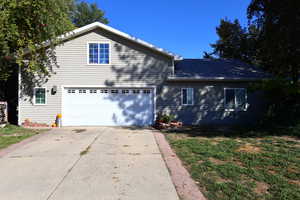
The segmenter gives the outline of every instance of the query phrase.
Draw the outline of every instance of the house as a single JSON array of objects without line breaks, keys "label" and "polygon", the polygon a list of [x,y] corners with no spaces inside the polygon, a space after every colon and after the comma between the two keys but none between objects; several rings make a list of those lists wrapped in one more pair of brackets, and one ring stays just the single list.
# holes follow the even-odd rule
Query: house
[{"label": "house", "polygon": [[[264,106],[261,92],[251,92],[247,89],[250,83],[262,80],[267,76],[261,71],[243,63],[230,60],[213,60],[185,59],[103,24],[96,22],[75,30],[63,37],[63,44],[56,47],[56,54],[59,67],[54,69],[54,73],[46,80],[38,78],[28,80],[20,73],[22,88],[19,92],[19,122],[20,126],[26,119],[38,123],[52,124],[55,120],[57,114],[62,114],[62,126],[125,126],[134,125],[143,126],[153,124],[157,114],[161,112],[172,114],[179,120],[187,124],[235,124],[253,122],[261,115],[261,111]],[[24,86],[28,82],[32,84]]]}]

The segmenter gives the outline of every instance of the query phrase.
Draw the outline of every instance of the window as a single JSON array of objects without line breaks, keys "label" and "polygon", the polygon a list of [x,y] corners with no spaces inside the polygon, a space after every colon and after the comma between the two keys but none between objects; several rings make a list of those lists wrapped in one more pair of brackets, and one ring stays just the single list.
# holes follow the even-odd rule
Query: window
[{"label": "window", "polygon": [[84,89],[80,89],[79,92],[80,94],[85,93],[86,93],[86,90]]},{"label": "window", "polygon": [[122,90],[123,95],[124,94],[128,94],[129,92],[129,90],[125,89],[126,90]]},{"label": "window", "polygon": [[100,93],[108,93],[108,90],[102,89],[101,91],[100,89]]},{"label": "window", "polygon": [[141,90],[136,89],[132,90],[132,93],[135,94],[139,94],[141,92],[139,91]]},{"label": "window", "polygon": [[182,105],[193,105],[194,103],[194,92],[193,88],[183,88],[182,91]]},{"label": "window", "polygon": [[244,112],[247,108],[247,98],[246,89],[244,88],[225,88],[225,109],[229,111],[230,111],[240,110],[238,111],[244,110]]},{"label": "window", "polygon": [[119,91],[116,89],[112,89],[114,90],[111,90],[112,95],[113,94],[117,94]]},{"label": "window", "polygon": [[109,43],[90,43],[88,44],[89,52],[88,59],[89,59],[88,63],[91,64],[109,64],[110,62],[110,47]]},{"label": "window", "polygon": [[143,90],[143,93],[146,94],[150,94],[152,92],[150,91],[152,90],[147,89]]},{"label": "window", "polygon": [[46,88],[35,88],[34,91],[34,103],[37,105],[45,105],[46,103]]},{"label": "window", "polygon": [[68,89],[68,93],[73,93],[74,94],[75,93],[75,89]]},{"label": "window", "polygon": [[97,90],[90,90],[90,92],[91,94],[96,93],[97,93]]}]

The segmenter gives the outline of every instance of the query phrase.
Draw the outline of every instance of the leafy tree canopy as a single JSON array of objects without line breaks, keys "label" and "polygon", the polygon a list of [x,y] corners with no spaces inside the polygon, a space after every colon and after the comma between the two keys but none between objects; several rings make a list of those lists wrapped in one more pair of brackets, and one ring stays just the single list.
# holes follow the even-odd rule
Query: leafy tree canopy
[{"label": "leafy tree canopy", "polygon": [[213,49],[213,55],[222,58],[238,59],[248,63],[258,65],[277,76],[284,78],[291,78],[295,85],[300,75],[300,0],[252,0],[248,8],[247,14],[249,21],[248,27],[244,28],[241,26],[237,20],[230,22],[232,21],[222,19],[220,24],[216,29],[219,39],[216,43],[211,45]]},{"label": "leafy tree canopy", "polygon": [[256,27],[259,31],[259,40],[258,42],[259,58],[261,65],[273,73],[282,77],[288,77],[293,79],[294,84],[296,84],[299,77],[300,67],[300,0],[252,0],[248,8],[248,18],[251,25]]},{"label": "leafy tree canopy", "polygon": [[250,26],[249,28],[243,28],[237,19],[232,22],[227,19],[222,19],[219,26],[216,28],[216,32],[219,37],[215,44],[211,44],[212,49],[213,47],[213,52],[209,54],[209,53],[205,52],[204,56],[210,55],[210,56],[214,55],[220,58],[238,59],[248,63],[254,63],[256,59],[255,45],[257,36],[257,32],[254,26]]},{"label": "leafy tree canopy", "polygon": [[[0,1],[0,80],[6,80],[16,65],[13,63],[17,63],[25,71],[29,73],[34,73],[47,75],[49,67],[56,63],[54,48],[58,41],[57,37],[68,31],[73,29],[74,27],[70,19],[70,13],[73,0],[49,0],[45,1],[27,0],[6,0],[4,1]],[[40,44],[45,44],[47,40],[48,48]],[[32,52],[26,55],[25,52]]]},{"label": "leafy tree canopy", "polygon": [[74,7],[74,9],[71,17],[73,22],[76,27],[81,27],[86,25],[97,21],[102,23],[107,24],[109,23],[108,19],[104,17],[105,13],[100,9],[98,7],[96,3],[90,4],[89,4],[85,2],[77,2]]}]

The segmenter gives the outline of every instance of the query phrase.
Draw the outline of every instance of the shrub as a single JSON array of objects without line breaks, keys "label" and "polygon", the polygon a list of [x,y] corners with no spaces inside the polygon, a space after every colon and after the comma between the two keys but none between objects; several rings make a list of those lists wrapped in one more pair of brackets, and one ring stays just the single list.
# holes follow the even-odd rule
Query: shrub
[{"label": "shrub", "polygon": [[260,124],[267,126],[291,126],[297,125],[300,120],[300,89],[298,85],[292,84],[289,80],[279,79],[275,79],[273,80],[265,81],[255,86],[253,89],[263,90],[266,96],[269,101],[268,109],[263,120]]},{"label": "shrub", "polygon": [[163,122],[164,123],[168,123],[172,122],[175,118],[174,115],[171,115],[159,113],[157,117],[157,121]]}]

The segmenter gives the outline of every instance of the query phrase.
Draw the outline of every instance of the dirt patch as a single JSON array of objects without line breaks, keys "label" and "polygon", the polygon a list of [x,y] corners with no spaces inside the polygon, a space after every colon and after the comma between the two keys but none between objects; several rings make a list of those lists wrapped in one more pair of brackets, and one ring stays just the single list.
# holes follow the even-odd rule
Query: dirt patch
[{"label": "dirt patch", "polygon": [[17,133],[13,134],[0,134],[0,136],[7,137],[18,137],[23,135],[25,134],[20,133]]},{"label": "dirt patch", "polygon": [[290,173],[294,173],[297,174],[298,172],[298,170],[294,168],[290,167],[288,169],[287,167],[287,171]]},{"label": "dirt patch", "polygon": [[300,180],[292,180],[288,181],[288,183],[296,185],[300,187]]},{"label": "dirt patch", "polygon": [[255,193],[260,194],[264,194],[268,192],[269,186],[267,183],[261,182],[256,182],[256,188],[254,190]]},{"label": "dirt patch", "polygon": [[233,163],[241,167],[244,167],[244,163],[242,163],[242,162],[237,160],[233,160]]},{"label": "dirt patch", "polygon": [[273,175],[276,175],[278,173],[276,171],[272,170],[268,170],[268,174],[269,173]]},{"label": "dirt patch", "polygon": [[217,177],[216,180],[217,183],[223,183],[232,182],[228,179],[226,179],[219,177]]},{"label": "dirt patch", "polygon": [[259,147],[255,146],[251,145],[253,144],[248,143],[246,144],[241,146],[237,151],[240,152],[255,153],[260,153],[261,151],[261,149]]},{"label": "dirt patch", "polygon": [[278,139],[283,139],[287,141],[291,141],[299,143],[300,141],[297,137],[291,136],[282,136],[278,137],[274,137]]},{"label": "dirt patch", "polygon": [[215,164],[220,165],[222,165],[226,163],[226,161],[224,161],[210,157],[209,160],[210,161]]},{"label": "dirt patch", "polygon": [[211,144],[216,145],[220,144],[219,143],[218,141],[212,141]]}]

